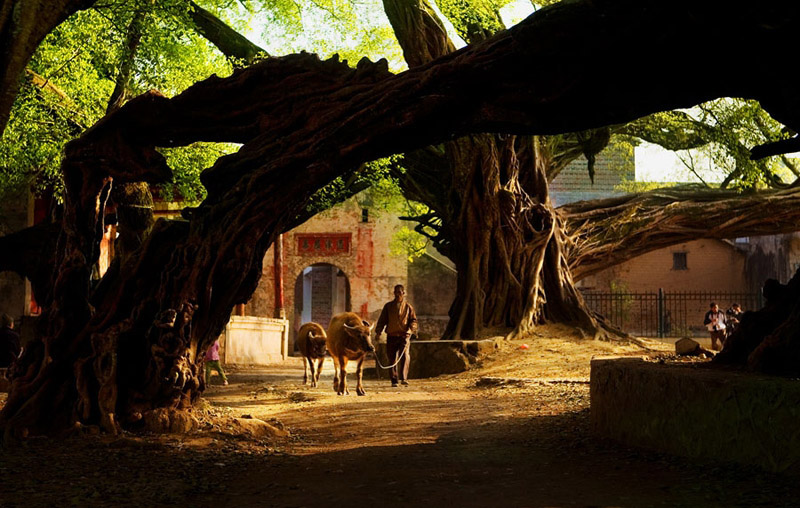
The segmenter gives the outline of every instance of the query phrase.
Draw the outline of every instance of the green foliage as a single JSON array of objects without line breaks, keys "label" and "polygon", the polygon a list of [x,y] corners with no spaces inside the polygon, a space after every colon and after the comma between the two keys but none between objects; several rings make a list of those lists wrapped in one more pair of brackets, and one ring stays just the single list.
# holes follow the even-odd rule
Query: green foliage
[{"label": "green foliage", "polygon": [[[63,187],[58,173],[64,145],[104,115],[123,59],[127,57],[124,45],[128,29],[138,9],[145,9],[140,26],[142,37],[134,62],[130,87],[134,95],[153,88],[171,97],[195,82],[214,73],[223,75],[230,72],[230,64],[206,41],[186,28],[176,10],[177,1],[167,2],[126,2],[99,9],[81,11],[55,29],[42,43],[32,58],[29,68],[47,81],[44,87],[28,83],[24,85],[13,107],[10,121],[0,144],[0,192],[22,193],[29,189],[40,192],[47,188],[60,195]],[[197,178],[202,164],[209,165],[221,154],[231,150],[208,144],[199,144],[180,150],[167,151],[175,174],[175,182],[164,187],[167,193],[176,193],[192,202],[204,195]]]},{"label": "green foliage", "polygon": [[663,182],[643,182],[631,180],[623,180],[622,182],[614,187],[614,190],[625,193],[640,193],[662,188],[673,187],[677,185],[677,183]]},{"label": "green foliage", "polygon": [[[227,75],[232,64],[193,29],[187,0],[129,0],[97,4],[97,8],[77,13],[47,36],[33,57],[29,68],[46,79],[47,87],[25,84],[14,106],[8,126],[0,142],[0,194],[47,188],[62,191],[58,169],[64,144],[103,116],[121,64],[128,55],[124,43],[135,18],[142,36],[133,63],[133,73],[129,85],[134,95],[154,88],[171,97],[211,74]],[[263,37],[258,43],[275,55],[310,49],[324,58],[337,53],[354,65],[364,55],[373,60],[386,57],[395,71],[406,67],[379,0],[344,2],[336,0],[196,0],[199,4],[245,35]],[[658,113],[640,122],[644,138],[675,150],[690,146],[725,173],[723,186],[747,188],[770,186],[796,178],[798,160],[780,156],[757,162],[749,161],[749,147],[790,136],[753,101],[720,99],[679,114],[675,112]],[[411,216],[415,213],[389,177],[388,167],[399,164],[397,158],[369,164],[331,183],[312,198],[312,210],[323,210],[370,186],[370,190],[358,196]],[[199,143],[188,148],[164,150],[175,173],[175,181],[160,188],[165,195],[196,201],[205,195],[197,176],[221,154],[231,152],[232,146]],[[498,10],[510,5],[510,0],[441,0],[438,5],[465,40],[503,29]],[[638,139],[635,132],[614,137],[606,152],[617,154],[611,169],[622,171]],[[684,156],[686,165],[698,173],[697,156]],[[556,2],[549,0],[535,3],[539,7]]]},{"label": "green foliage", "polygon": [[789,133],[784,130],[783,126],[770,117],[756,101],[736,99],[719,99],[698,106],[696,115],[698,120],[715,128],[710,130],[709,143],[699,150],[717,167],[727,175],[733,175],[735,179],[733,185],[746,188],[760,188],[773,185],[776,176],[782,180],[791,177],[780,157],[771,157],[757,161],[750,160],[750,148],[757,145],[790,137]]},{"label": "green foliage", "polygon": [[159,150],[166,158],[170,167],[180,169],[175,171],[173,181],[159,186],[159,193],[162,198],[168,201],[182,199],[191,204],[197,203],[204,199],[207,193],[205,189],[200,182],[200,175],[203,170],[213,165],[216,160],[220,157],[234,152],[238,149],[237,145],[222,143],[211,143],[199,142],[185,147],[169,148],[163,148]]},{"label": "green foliage", "polygon": [[39,193],[45,187],[54,188],[60,195],[61,183],[59,168],[62,145],[71,138],[73,132],[80,128],[71,123],[69,107],[61,104],[57,98],[27,82],[21,89],[13,109],[11,119],[0,141],[0,200],[9,195],[17,195],[27,192],[30,188]]},{"label": "green foliage", "polygon": [[800,176],[797,165],[790,158],[777,156],[756,161],[750,160],[750,149],[757,145],[790,137],[783,126],[770,117],[756,101],[725,98],[709,102],[686,111],[672,111],[657,113],[631,123],[618,129],[625,138],[638,138],[676,152],[689,173],[706,185],[706,181],[720,181],[723,188],[754,189],[779,186]]},{"label": "green foliage", "polygon": [[628,136],[613,136],[608,144],[601,153],[600,157],[606,157],[609,161],[609,169],[617,173],[625,174],[630,172],[634,169],[635,163],[635,148],[639,142],[636,139]]},{"label": "green foliage", "polygon": [[[348,199],[354,197],[359,207],[369,209],[371,218],[375,219],[384,214],[410,217],[423,215],[431,211],[425,205],[404,198],[401,188],[392,173],[403,172],[401,155],[379,159],[366,164],[352,174],[337,178],[330,184],[314,194],[307,205],[307,211],[310,216],[327,210]],[[427,237],[408,227],[404,226],[394,233],[390,243],[390,254],[397,256],[403,256],[412,261],[424,253],[430,241]],[[427,235],[435,236],[436,232],[429,228],[423,228]]]},{"label": "green foliage", "polygon": [[[399,158],[381,159],[389,164],[382,167],[386,172],[368,189],[358,194],[356,198],[360,206],[369,208],[373,217],[380,217],[383,213],[404,217],[414,217],[421,216],[430,212],[429,208],[423,204],[408,199],[404,196],[401,188],[396,179],[388,174],[389,166],[396,166],[401,162]],[[404,256],[411,262],[424,254],[430,242],[429,237],[437,234],[430,228],[423,228],[426,236],[409,227],[405,226],[395,231],[390,242],[390,253],[395,256]]]},{"label": "green foliage", "polygon": [[[386,213],[403,217],[419,217],[430,213],[431,211],[426,205],[406,198],[396,178],[387,175],[378,181],[366,191],[357,196],[361,205],[370,205],[370,209],[376,211],[376,217],[381,213]],[[418,224],[413,229],[405,225],[394,233],[390,242],[390,251],[392,255],[406,257],[410,263],[424,254],[430,242],[430,238],[437,236],[438,232],[429,227]],[[417,231],[417,227],[423,231],[424,235]]]},{"label": "green foliage", "polygon": [[407,227],[403,227],[394,233],[390,241],[390,254],[394,256],[403,256],[410,262],[424,255],[429,244],[429,239]]},{"label": "green foliage", "polygon": [[136,54],[134,80],[130,85],[135,95],[151,89],[156,89],[168,96],[176,95],[195,83],[214,74],[225,76],[230,74],[232,67],[225,57],[205,39],[177,22],[176,17],[161,17],[154,13],[148,20],[142,43]]},{"label": "green foliage", "polygon": [[[18,98],[0,147],[0,192],[24,192],[29,187],[38,192],[47,187],[60,194],[62,189],[58,170],[64,145],[103,116],[123,60],[131,58],[125,44],[131,26],[136,26],[142,36],[132,63],[132,74],[128,87],[133,96],[154,88],[169,97],[179,93],[194,83],[213,74],[228,75],[232,68],[231,63],[195,30],[190,15],[191,4],[184,0],[130,0],[123,2],[99,3],[97,8],[79,12],[53,31],[39,47],[29,67],[62,92],[62,96],[26,85]],[[317,51],[323,58],[337,52],[354,66],[364,54],[375,60],[385,56],[398,69],[403,67],[402,53],[394,38],[379,2],[341,2],[330,0],[303,2],[288,0],[199,0],[198,4],[244,34],[262,33],[272,40],[262,46],[277,54],[308,50]],[[167,197],[196,201],[205,195],[198,177],[202,169],[211,165],[220,154],[231,152],[232,146],[199,143],[187,148],[163,150],[175,174],[174,182],[161,186],[160,191]],[[365,186],[380,179],[381,170],[373,164],[353,176],[334,182],[316,196],[318,209],[323,209],[341,200],[347,185]]]},{"label": "green foliage", "polygon": [[264,6],[260,12],[267,14],[267,22],[262,24],[260,36],[266,49],[276,55],[306,51],[316,53],[324,59],[337,53],[353,67],[361,58],[366,57],[373,61],[386,58],[392,71],[399,71],[406,68],[401,49],[394,36],[379,0],[367,0],[356,2],[343,2],[335,0],[314,0],[287,4],[279,3],[275,6]]},{"label": "green foliage", "polygon": [[106,105],[97,98],[110,96],[114,84],[106,78],[110,67],[104,64],[111,55],[110,45],[102,43],[101,34],[109,28],[106,20],[93,11],[84,11],[62,24],[47,37],[32,58],[29,68],[46,80],[38,86],[26,79],[12,109],[9,123],[0,142],[0,193],[23,193],[30,189],[38,193],[49,187],[59,197],[62,191],[59,168],[64,144],[79,134],[103,115]]},{"label": "green foliage", "polygon": [[[398,155],[369,162],[352,172],[336,178],[326,186],[319,190],[310,198],[305,208],[309,216],[331,208],[360,192],[374,186],[380,187],[391,184],[383,181],[389,179],[389,173],[393,165],[397,164],[403,157]],[[371,196],[367,193],[360,202],[362,208],[371,206]]]},{"label": "green foliage", "polygon": [[398,168],[403,171],[401,167],[403,159],[402,155],[397,155],[381,159],[369,164],[369,170],[373,175],[370,187],[356,196],[359,203],[362,207],[368,207],[375,213],[379,215],[381,213],[402,214],[408,211],[407,205],[408,201],[403,195],[398,181],[392,174],[392,170]]},{"label": "green foliage", "polygon": [[447,17],[460,37],[469,42],[475,42],[505,29],[499,13],[501,8],[510,3],[511,0],[439,0],[438,5],[443,15]]}]

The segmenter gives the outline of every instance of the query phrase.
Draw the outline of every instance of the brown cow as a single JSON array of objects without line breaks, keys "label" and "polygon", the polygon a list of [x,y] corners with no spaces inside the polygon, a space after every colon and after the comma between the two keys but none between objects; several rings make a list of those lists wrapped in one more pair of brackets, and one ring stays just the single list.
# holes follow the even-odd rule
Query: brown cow
[{"label": "brown cow", "polygon": [[[308,382],[308,369],[310,366],[311,376],[311,386],[316,388],[324,362],[326,351],[326,332],[322,326],[314,322],[310,322],[302,325],[297,336],[297,342],[298,348],[304,359],[304,374],[303,385]],[[314,359],[318,360],[317,365],[316,373],[315,373]]]},{"label": "brown cow", "polygon": [[328,330],[327,347],[333,359],[335,368],[333,388],[339,395],[348,394],[346,379],[346,365],[349,360],[358,361],[357,372],[357,395],[366,395],[362,385],[362,366],[366,353],[375,351],[371,339],[372,327],[369,322],[360,318],[357,314],[350,312],[336,314],[331,320]]}]

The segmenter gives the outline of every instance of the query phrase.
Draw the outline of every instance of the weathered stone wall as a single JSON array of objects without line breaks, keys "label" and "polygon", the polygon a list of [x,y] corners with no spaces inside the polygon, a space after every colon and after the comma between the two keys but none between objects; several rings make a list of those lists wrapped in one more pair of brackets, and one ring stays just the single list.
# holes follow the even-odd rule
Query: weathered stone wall
[{"label": "weathered stone wall", "polygon": [[749,251],[745,268],[749,287],[751,292],[759,292],[767,279],[775,279],[782,283],[786,283],[800,266],[800,234],[793,233],[782,235],[775,235],[749,238],[746,245]]},{"label": "weathered stone wall", "polygon": [[774,471],[800,467],[800,380],[763,376],[714,368],[704,365],[664,365],[637,358],[592,359],[591,366],[591,423],[593,432],[633,445],[684,456],[704,458],[755,465]]},{"label": "weathered stone wall", "polygon": [[419,325],[418,335],[420,339],[428,339],[441,337],[447,325],[449,308],[455,295],[457,280],[457,273],[449,260],[427,254],[414,260],[408,267],[408,278],[407,297],[412,304],[418,317]]},{"label": "weathered stone wall", "polygon": [[[284,283],[286,316],[290,324],[290,351],[294,351],[294,337],[301,324],[295,295],[298,279],[306,267],[321,263],[333,265],[341,270],[349,281],[350,310],[371,321],[377,320],[384,303],[392,299],[392,291],[395,284],[407,285],[408,263],[404,256],[394,256],[390,254],[389,247],[393,234],[402,227],[402,222],[389,212],[377,213],[370,209],[365,223],[361,205],[354,198],[321,213],[284,235]],[[247,315],[273,317],[275,297],[273,263],[273,246],[266,252],[261,282],[245,310]],[[302,243],[304,235],[349,234],[349,249],[345,252],[328,253],[316,251],[312,248],[304,250]],[[322,322],[322,326],[327,328],[329,322]]]},{"label": "weathered stone wall", "polygon": [[288,354],[288,324],[285,320],[269,318],[248,316],[232,316],[220,341],[223,348],[220,353],[220,357],[227,363],[262,365],[284,361]]},{"label": "weathered stone wall", "polygon": [[[626,290],[633,292],[656,291],[660,287],[667,291],[730,292],[747,292],[748,286],[745,271],[746,253],[727,242],[716,240],[703,239],[675,245],[670,247],[650,252],[581,280],[579,286],[586,288],[592,288],[599,291],[610,291],[613,283]],[[673,253],[686,253],[686,269],[674,269],[673,264]]]}]

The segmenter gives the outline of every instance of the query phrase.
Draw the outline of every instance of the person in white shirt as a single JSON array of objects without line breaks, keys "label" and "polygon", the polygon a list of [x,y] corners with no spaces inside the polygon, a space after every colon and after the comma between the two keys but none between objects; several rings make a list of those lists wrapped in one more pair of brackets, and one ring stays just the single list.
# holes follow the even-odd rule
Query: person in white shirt
[{"label": "person in white shirt", "polygon": [[[711,302],[709,311],[705,314],[704,323],[709,331],[711,338],[711,348],[718,351],[723,348],[726,335],[726,317],[724,312],[720,311],[719,307],[715,302]],[[719,342],[719,346],[717,346],[717,342]]]}]

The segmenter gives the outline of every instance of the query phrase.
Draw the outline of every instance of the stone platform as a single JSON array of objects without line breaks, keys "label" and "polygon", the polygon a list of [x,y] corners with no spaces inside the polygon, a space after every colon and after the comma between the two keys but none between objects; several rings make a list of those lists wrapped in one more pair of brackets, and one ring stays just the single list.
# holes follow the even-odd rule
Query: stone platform
[{"label": "stone platform", "polygon": [[638,358],[600,358],[591,361],[591,423],[593,432],[628,444],[688,457],[700,457],[759,466],[772,471],[800,468],[800,380],[766,376],[721,369],[708,364],[661,364]]},{"label": "stone platform", "polygon": [[[494,340],[423,340],[421,341],[411,341],[410,348],[412,361],[410,367],[409,378],[413,379],[434,377],[445,374],[454,374],[466,371],[473,364],[496,349],[497,345]],[[389,361],[386,354],[386,342],[376,343],[376,352],[381,363],[386,366],[391,365],[395,360]],[[377,378],[388,379],[389,371],[378,367],[377,372]]]}]

